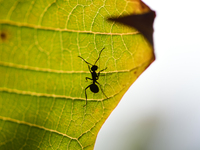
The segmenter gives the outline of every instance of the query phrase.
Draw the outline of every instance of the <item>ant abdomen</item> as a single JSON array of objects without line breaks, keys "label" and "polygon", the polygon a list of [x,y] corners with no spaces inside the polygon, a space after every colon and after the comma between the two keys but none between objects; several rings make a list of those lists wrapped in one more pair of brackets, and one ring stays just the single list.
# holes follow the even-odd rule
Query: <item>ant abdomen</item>
[{"label": "ant abdomen", "polygon": [[90,86],[90,90],[95,93],[98,93],[99,91],[99,89],[97,85],[95,84],[91,84]]}]

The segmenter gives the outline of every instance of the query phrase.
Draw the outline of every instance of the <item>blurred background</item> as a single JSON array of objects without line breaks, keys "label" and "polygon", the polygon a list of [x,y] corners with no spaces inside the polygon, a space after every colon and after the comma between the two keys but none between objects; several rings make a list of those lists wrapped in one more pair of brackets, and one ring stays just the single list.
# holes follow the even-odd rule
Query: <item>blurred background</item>
[{"label": "blurred background", "polygon": [[200,10],[199,6],[200,2],[196,0],[192,0],[188,1],[184,0],[170,0],[166,1],[152,0],[143,0],[146,4],[156,11],[157,15],[154,25],[154,36],[156,60],[136,81],[122,99],[105,123],[99,133],[97,139],[95,146],[95,150],[200,150],[200,66]]}]

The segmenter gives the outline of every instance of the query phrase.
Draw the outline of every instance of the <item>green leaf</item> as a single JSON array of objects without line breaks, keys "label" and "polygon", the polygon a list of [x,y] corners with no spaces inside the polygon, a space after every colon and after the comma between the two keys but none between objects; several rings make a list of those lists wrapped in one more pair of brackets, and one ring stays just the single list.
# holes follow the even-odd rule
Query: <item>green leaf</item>
[{"label": "green leaf", "polygon": [[[152,47],[147,41],[136,29],[123,25],[107,21],[106,18],[113,16],[121,16],[133,13],[141,14],[150,10],[139,1],[132,1],[115,0],[99,1],[70,0],[64,1],[42,0],[34,1],[22,0],[18,1],[10,0],[5,1],[0,0],[0,5],[0,150],[56,149],[75,150],[82,149],[86,150],[93,149],[98,132],[102,125],[113,110],[129,87],[150,64],[154,59],[154,55]],[[93,65],[99,55],[100,50],[105,47],[97,64],[100,70],[107,67],[107,69],[101,73],[98,81],[107,97],[103,94],[101,90],[97,93],[93,93],[87,88],[88,103],[84,108],[86,100],[85,95],[85,89],[91,82],[86,82],[85,77],[91,77],[87,64],[77,56],[82,57]]]}]

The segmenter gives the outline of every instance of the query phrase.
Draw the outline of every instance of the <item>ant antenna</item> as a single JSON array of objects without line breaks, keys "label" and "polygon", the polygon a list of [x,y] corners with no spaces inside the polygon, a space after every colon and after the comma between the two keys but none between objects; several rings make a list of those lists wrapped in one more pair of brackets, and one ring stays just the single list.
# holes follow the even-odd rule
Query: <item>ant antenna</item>
[{"label": "ant antenna", "polygon": [[95,65],[99,59],[102,51],[106,48],[105,47],[100,51],[99,56],[94,64]]},{"label": "ant antenna", "polygon": [[83,59],[81,56],[77,56],[79,57],[85,61],[86,63],[91,65],[92,67],[92,64]]}]

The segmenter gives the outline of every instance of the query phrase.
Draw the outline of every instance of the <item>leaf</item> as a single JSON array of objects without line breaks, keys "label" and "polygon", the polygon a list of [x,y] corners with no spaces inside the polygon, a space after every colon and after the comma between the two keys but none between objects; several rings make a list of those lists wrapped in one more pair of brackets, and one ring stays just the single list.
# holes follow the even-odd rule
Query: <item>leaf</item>
[{"label": "leaf", "polygon": [[[148,7],[138,0],[132,1],[115,1],[111,0],[103,1],[60,1],[46,0],[34,1],[23,0],[17,1],[8,0],[6,1],[0,1],[0,105],[0,150],[35,149],[61,149],[75,150],[82,149],[86,150],[93,149],[97,134],[106,119],[117,105],[120,100],[129,87],[138,77],[151,63],[154,59],[153,47],[146,40],[136,29],[123,25],[107,21],[106,18],[113,16],[121,16],[128,15],[133,13],[140,14],[150,11]],[[88,102],[85,108],[85,88],[92,83],[85,81],[85,77],[91,76],[86,63],[77,56],[80,56],[92,64],[97,60],[100,50],[105,47],[97,64],[100,69],[108,68],[101,73],[98,81],[107,97],[100,91],[99,93],[92,93],[89,89],[87,90]]]}]

